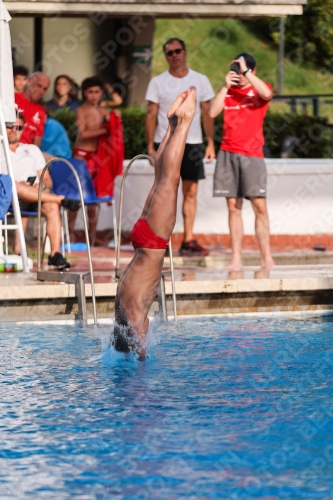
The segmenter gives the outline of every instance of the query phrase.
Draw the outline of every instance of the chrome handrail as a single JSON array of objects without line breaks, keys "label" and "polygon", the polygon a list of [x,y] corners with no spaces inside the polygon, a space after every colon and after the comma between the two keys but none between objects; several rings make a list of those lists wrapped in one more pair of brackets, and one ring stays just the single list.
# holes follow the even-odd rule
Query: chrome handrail
[{"label": "chrome handrail", "polygon": [[39,180],[38,193],[38,214],[37,253],[37,269],[39,273],[41,270],[41,250],[40,246],[41,240],[41,197],[43,181],[44,176],[46,171],[54,161],[61,161],[66,163],[69,167],[74,175],[76,181],[78,186],[82,208],[85,234],[88,254],[89,269],[90,273],[91,281],[92,296],[93,308],[94,324],[97,324],[96,302],[94,281],[93,272],[92,262],[88,229],[86,216],[84,199],[81,184],[80,179],[75,169],[69,161],[63,158],[53,158],[48,161],[43,169]]},{"label": "chrome handrail", "polygon": [[173,259],[172,250],[171,237],[168,245],[169,247],[170,268],[171,277],[172,287],[173,304],[174,314],[174,319],[176,323],[177,321],[177,312],[176,301],[175,282],[174,270]]}]

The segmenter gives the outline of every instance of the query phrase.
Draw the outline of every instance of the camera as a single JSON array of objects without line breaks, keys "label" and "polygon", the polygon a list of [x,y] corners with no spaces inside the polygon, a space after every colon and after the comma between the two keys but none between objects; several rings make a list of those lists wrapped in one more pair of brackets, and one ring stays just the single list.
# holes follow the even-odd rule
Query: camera
[{"label": "camera", "polygon": [[231,63],[230,67],[230,71],[233,71],[239,75],[241,74],[240,67],[240,66],[238,62],[235,62]]}]

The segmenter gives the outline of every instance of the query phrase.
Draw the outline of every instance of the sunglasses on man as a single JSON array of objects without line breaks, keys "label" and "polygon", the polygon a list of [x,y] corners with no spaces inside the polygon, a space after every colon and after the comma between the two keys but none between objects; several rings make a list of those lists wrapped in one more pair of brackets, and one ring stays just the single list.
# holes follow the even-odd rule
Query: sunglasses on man
[{"label": "sunglasses on man", "polygon": [[185,49],[179,48],[178,49],[170,50],[166,52],[165,53],[167,57],[171,57],[174,53],[178,55],[182,53],[181,52]]},{"label": "sunglasses on man", "polygon": [[24,126],[21,125],[10,124],[6,125],[7,130],[8,129],[11,129],[16,128],[17,131],[22,131],[24,127]]}]

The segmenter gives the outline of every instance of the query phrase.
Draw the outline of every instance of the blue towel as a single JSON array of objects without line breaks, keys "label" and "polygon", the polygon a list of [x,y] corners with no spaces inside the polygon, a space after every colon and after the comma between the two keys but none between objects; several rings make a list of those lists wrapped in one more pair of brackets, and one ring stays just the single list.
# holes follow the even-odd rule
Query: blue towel
[{"label": "blue towel", "polygon": [[[87,245],[86,243],[78,242],[76,243],[71,243],[71,250],[74,251],[83,251],[87,250]],[[63,248],[62,246],[61,249],[63,251],[68,251],[68,246],[66,243]]]},{"label": "blue towel", "polygon": [[42,151],[58,157],[69,159],[72,155],[70,143],[66,130],[60,122],[52,118],[48,117],[45,124],[44,135],[42,139],[40,148]]},{"label": "blue towel", "polygon": [[5,216],[11,203],[12,197],[12,181],[9,175],[0,174],[0,219],[3,223],[4,222]]}]

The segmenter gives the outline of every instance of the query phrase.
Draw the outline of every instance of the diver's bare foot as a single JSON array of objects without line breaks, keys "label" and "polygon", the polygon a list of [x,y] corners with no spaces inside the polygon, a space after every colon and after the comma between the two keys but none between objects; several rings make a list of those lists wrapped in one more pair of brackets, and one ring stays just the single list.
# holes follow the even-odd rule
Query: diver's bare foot
[{"label": "diver's bare foot", "polygon": [[178,122],[178,118],[176,114],[175,113],[176,111],[186,98],[188,91],[187,89],[186,91],[185,91],[178,95],[174,103],[167,113],[167,116],[169,123],[171,133],[173,133],[175,130]]},{"label": "diver's bare foot", "polygon": [[184,92],[180,93],[177,97],[175,101],[167,113],[167,117],[169,118],[173,115],[174,115],[176,110],[183,102],[186,98],[189,91],[190,90],[185,90]]},{"label": "diver's bare foot", "polygon": [[182,120],[192,120],[194,116],[196,108],[196,93],[195,89],[191,87],[187,92],[186,98],[184,100],[179,107],[175,110],[175,115]]}]

